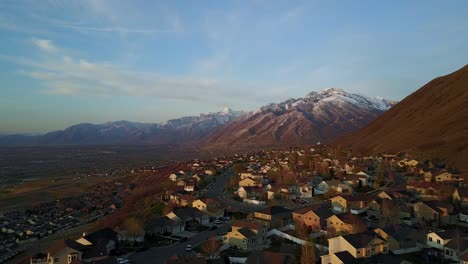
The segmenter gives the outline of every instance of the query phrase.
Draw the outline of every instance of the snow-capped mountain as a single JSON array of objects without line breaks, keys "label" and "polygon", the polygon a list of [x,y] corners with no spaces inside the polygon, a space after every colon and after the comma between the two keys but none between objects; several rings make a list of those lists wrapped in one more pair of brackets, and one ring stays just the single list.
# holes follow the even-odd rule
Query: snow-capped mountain
[{"label": "snow-capped mountain", "polygon": [[310,144],[318,141],[329,142],[337,137],[349,132],[356,130],[374,119],[396,103],[379,97],[372,98],[357,94],[348,93],[341,89],[330,88],[317,92],[311,92],[304,97],[296,99],[292,98],[280,103],[272,103],[262,107],[255,111],[250,112],[218,128],[204,140],[204,146],[217,148],[221,146],[240,147],[257,147],[298,144]]},{"label": "snow-capped mountain", "polygon": [[245,113],[241,111],[235,111],[226,107],[222,111],[213,113],[185,117],[170,120],[160,123],[142,123],[126,121],[118,121],[101,124],[96,124],[84,123],[71,126],[63,130],[56,131],[41,135],[36,136],[16,135],[12,135],[0,137],[0,145],[83,145],[106,144],[174,144],[185,143],[198,140],[210,133],[212,130],[230,121]]}]

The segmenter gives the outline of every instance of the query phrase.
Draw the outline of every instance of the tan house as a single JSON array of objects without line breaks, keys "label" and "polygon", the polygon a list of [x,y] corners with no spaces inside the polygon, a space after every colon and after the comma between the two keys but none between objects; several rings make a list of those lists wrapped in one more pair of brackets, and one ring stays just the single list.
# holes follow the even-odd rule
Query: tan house
[{"label": "tan house", "polygon": [[261,244],[264,238],[265,233],[266,229],[257,223],[245,221],[235,221],[232,225],[232,230],[223,236],[223,242],[230,245],[231,247],[238,248],[244,250],[252,250],[256,245]]},{"label": "tan house", "polygon": [[453,206],[447,203],[436,201],[421,202],[414,203],[414,212],[415,218],[420,221],[437,222],[444,222],[448,221],[449,214],[453,213]]},{"label": "tan house", "polygon": [[327,232],[338,234],[348,233],[352,234],[361,232],[366,229],[366,225],[359,216],[349,213],[344,213],[346,214],[334,215],[331,216],[326,219],[327,227]]},{"label": "tan house", "polygon": [[465,207],[468,206],[468,187],[457,187],[454,191],[452,195],[452,200],[454,201],[458,201],[462,204],[461,205]]},{"label": "tan house", "polygon": [[340,236],[328,239],[329,250],[329,254],[321,257],[322,263],[348,263],[343,261],[338,257],[339,260],[337,261],[334,255],[341,252],[348,252],[352,257],[357,259],[362,258],[366,258],[374,256],[380,254],[385,254],[389,252],[388,243],[382,238],[373,232],[363,232],[365,233],[351,234],[353,235]]},{"label": "tan house", "polygon": [[275,228],[283,226],[292,223],[292,211],[283,207],[279,206],[272,206],[255,212],[249,216],[252,221],[257,223],[267,228]]},{"label": "tan house", "polygon": [[346,212],[350,211],[354,214],[359,214],[364,212],[367,210],[369,203],[376,199],[374,196],[367,194],[361,194],[357,195],[349,195],[345,196],[341,195],[330,198],[332,205],[332,209],[337,212]]},{"label": "tan house", "polygon": [[437,182],[453,181],[455,178],[454,179],[453,174],[447,171],[440,171],[440,172],[434,175],[436,183]]},{"label": "tan house", "polygon": [[242,187],[262,187],[262,183],[252,179],[253,178],[246,178],[244,179],[239,181],[239,186]]},{"label": "tan house", "polygon": [[399,225],[382,228],[375,228],[373,231],[388,242],[388,250],[393,251],[403,249],[415,248],[419,247],[419,244],[424,244],[426,237],[425,230],[408,226]]},{"label": "tan house", "polygon": [[199,209],[201,211],[211,213],[219,213],[223,212],[221,203],[218,200],[210,198],[201,198],[203,199],[198,199],[192,202],[192,207]]},{"label": "tan house", "polygon": [[328,203],[318,205],[314,206],[309,206],[301,208],[294,210],[292,214],[294,222],[304,223],[310,231],[317,232],[322,230],[326,230],[327,227],[326,220],[329,217],[333,214],[330,209],[330,204]]},{"label": "tan house", "polygon": [[31,258],[30,263],[47,264],[69,264],[73,262],[81,262],[83,254],[86,248],[86,246],[72,240],[67,239],[65,240],[61,240],[53,245],[50,249],[49,247],[47,254],[41,253],[35,255]]}]

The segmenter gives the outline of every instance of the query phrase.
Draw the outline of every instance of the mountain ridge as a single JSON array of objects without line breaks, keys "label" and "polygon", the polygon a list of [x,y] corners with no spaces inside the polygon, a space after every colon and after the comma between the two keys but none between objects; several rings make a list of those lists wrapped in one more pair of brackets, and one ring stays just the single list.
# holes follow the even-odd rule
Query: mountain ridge
[{"label": "mountain ridge", "polygon": [[466,108],[468,104],[468,64],[454,72],[433,79],[398,103],[388,111],[361,129],[349,135],[337,139],[334,143],[343,147],[361,151],[382,152],[386,151],[390,152],[403,151],[414,153],[418,155],[426,155],[430,158],[440,158],[445,160],[448,164],[468,171],[468,112]]},{"label": "mountain ridge", "polygon": [[291,98],[279,103],[271,103],[261,107],[254,111],[249,112],[217,128],[200,143],[205,148],[218,148],[224,146],[238,148],[266,147],[316,143],[318,141],[330,141],[335,137],[354,130],[364,125],[391,107],[395,102],[388,100],[368,97],[361,95],[348,93],[338,88],[329,88],[318,92],[313,91],[301,98]]}]

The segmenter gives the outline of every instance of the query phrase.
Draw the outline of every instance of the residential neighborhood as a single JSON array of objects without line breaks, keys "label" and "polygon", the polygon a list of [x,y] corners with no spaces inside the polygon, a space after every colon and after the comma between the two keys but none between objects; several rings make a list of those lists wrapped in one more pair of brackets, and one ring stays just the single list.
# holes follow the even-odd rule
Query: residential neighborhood
[{"label": "residential neighborhood", "polygon": [[[153,202],[162,206],[160,213],[147,217],[141,224],[121,225],[114,230],[116,239],[113,249],[106,251],[107,261],[126,261],[137,263],[183,263],[187,262],[246,263],[258,262],[258,251],[267,257],[274,256],[280,263],[301,262],[306,258],[313,263],[356,263],[362,259],[367,263],[418,263],[422,259],[428,262],[464,263],[468,257],[468,212],[466,175],[451,168],[442,168],[431,161],[417,161],[404,153],[384,154],[377,156],[334,156],[326,146],[317,145],[310,148],[278,149],[206,160],[194,160],[181,165],[185,169],[174,171],[166,176],[163,193],[154,196]],[[89,206],[69,210],[55,218],[53,207],[71,207],[66,200],[47,205],[39,205],[34,211],[20,212],[4,214],[2,231],[6,244],[19,244],[22,238],[42,236],[78,225],[84,215],[109,214],[120,207],[127,192],[132,192],[127,186],[114,181],[120,196],[102,200],[88,194],[79,199]],[[85,237],[62,241],[70,260],[90,261],[90,241]],[[33,255],[30,263],[60,263],[59,251],[53,248]],[[38,234],[34,224],[46,217],[54,218],[47,234]],[[16,219],[27,219],[22,230],[12,228],[12,223],[19,227]],[[42,212],[39,217],[32,213]],[[106,193],[101,185],[102,194]]]}]

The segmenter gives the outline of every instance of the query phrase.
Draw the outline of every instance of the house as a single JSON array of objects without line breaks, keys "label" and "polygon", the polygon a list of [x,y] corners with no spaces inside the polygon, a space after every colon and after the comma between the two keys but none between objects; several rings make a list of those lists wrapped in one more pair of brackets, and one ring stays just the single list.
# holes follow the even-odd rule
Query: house
[{"label": "house", "polygon": [[359,216],[349,213],[344,214],[336,215],[329,216],[331,217],[326,218],[327,228],[327,232],[335,233],[339,234],[344,233],[352,233],[350,234],[358,233],[366,229],[366,225]]},{"label": "house", "polygon": [[178,178],[176,174],[170,174],[169,179],[170,181],[175,182],[176,182]]},{"label": "house", "polygon": [[196,184],[194,180],[191,180],[187,181],[184,187],[184,191],[189,192],[193,192],[195,190],[195,186]]},{"label": "house", "polygon": [[447,203],[438,201],[428,201],[426,202],[422,201],[414,204],[414,211],[415,217],[420,221],[437,222],[449,222],[449,215],[453,213],[453,206]]},{"label": "house", "polygon": [[258,181],[251,178],[246,178],[244,179],[239,181],[239,183],[238,183],[240,187],[262,187],[262,181]]},{"label": "house", "polygon": [[194,199],[194,197],[190,195],[184,194],[179,196],[178,205],[182,207],[190,206],[190,205]]},{"label": "house", "polygon": [[247,221],[239,220],[233,222],[231,232],[229,232],[223,236],[223,242],[233,247],[245,250],[251,250],[257,245],[261,244],[264,238],[266,232],[266,228],[257,223]]},{"label": "house", "polygon": [[433,177],[434,177],[436,182],[440,182],[453,181],[455,179],[453,174],[445,170],[441,171],[440,171],[436,173],[435,173]]},{"label": "house", "polygon": [[[51,264],[69,264],[72,262],[78,262],[82,261],[82,257],[84,252],[89,248],[89,246],[85,246],[77,242],[67,239],[63,239],[65,240],[60,240],[52,245],[47,251],[47,253],[41,253],[34,255],[31,259],[30,263]],[[46,262],[42,261],[46,260]]]},{"label": "house", "polygon": [[280,189],[279,194],[282,198],[287,200],[296,199],[297,195],[294,191],[294,188],[291,186],[282,186]]},{"label": "house", "polygon": [[[105,228],[97,231],[83,236],[75,241],[85,246],[89,246],[93,247],[93,253],[102,256],[106,256],[110,255],[111,251],[115,250],[117,248],[118,238],[118,233],[114,231],[110,228]],[[93,257],[89,255],[90,250],[84,253],[83,258],[88,258]]]},{"label": "house", "polygon": [[218,214],[223,212],[222,204],[217,200],[212,198],[201,198],[203,199],[198,199],[192,202],[192,207],[196,208],[201,211],[209,213],[218,213]]},{"label": "house", "polygon": [[326,230],[327,226],[325,220],[333,214],[330,209],[330,203],[326,202],[325,203],[312,206],[309,206],[297,209],[292,212],[294,222],[304,223],[309,230],[314,232],[318,232],[322,230]]},{"label": "house", "polygon": [[374,196],[369,194],[358,194],[356,195],[346,195],[348,196],[341,195],[330,198],[331,203],[332,205],[332,209],[337,212],[346,212],[350,211],[354,214],[358,214],[362,213],[366,211],[370,202],[376,199]]},{"label": "house", "polygon": [[403,249],[409,249],[420,248],[425,242],[426,236],[425,231],[421,229],[403,225],[399,225],[395,226],[391,226],[383,228],[377,228],[373,229],[373,231],[388,242],[388,247],[389,251],[397,251]]},{"label": "house", "polygon": [[468,253],[468,241],[462,238],[455,238],[450,241],[444,246],[444,257],[445,259],[449,259],[455,262],[459,263],[461,259],[462,256],[466,253]]},{"label": "house", "polygon": [[454,230],[446,230],[448,231],[441,230],[443,231],[438,231],[430,232],[426,234],[426,244],[431,247],[438,249],[443,250],[445,245],[458,236]]},{"label": "house", "polygon": [[252,221],[260,224],[261,225],[270,229],[280,227],[292,223],[292,211],[283,207],[279,206],[273,206],[254,212],[250,217]]},{"label": "house", "polygon": [[201,211],[205,211],[206,213],[207,209],[207,203],[206,203],[200,199],[199,199],[192,201],[192,207],[196,208]]},{"label": "house", "polygon": [[460,204],[464,207],[468,207],[468,187],[456,187],[452,195],[452,200],[460,202]]},{"label": "house", "polygon": [[169,219],[176,221],[180,223],[184,226],[190,226],[196,223],[201,225],[205,225],[209,223],[209,216],[196,208],[190,207],[184,207],[182,208],[177,208],[175,209],[171,212],[166,215]]},{"label": "house", "polygon": [[[328,255],[321,256],[322,263],[353,263],[345,260],[349,260],[363,258],[368,258],[380,254],[384,254],[388,253],[388,243],[382,238],[373,232],[368,231],[361,233],[334,237],[328,239],[329,251]],[[341,252],[348,252],[351,257],[347,256],[343,259],[339,253],[337,257],[336,254]],[[336,256],[340,261],[335,260]]]},{"label": "house", "polygon": [[297,187],[297,192],[296,192],[298,197],[303,198],[312,198],[313,194],[313,186],[308,183],[299,183]]},{"label": "house", "polygon": [[180,221],[176,221],[175,219],[171,219],[166,216],[162,217],[151,218],[145,222],[145,229],[148,234],[160,235],[164,234],[168,234],[172,235],[177,234],[183,231],[184,231],[184,223]]}]

